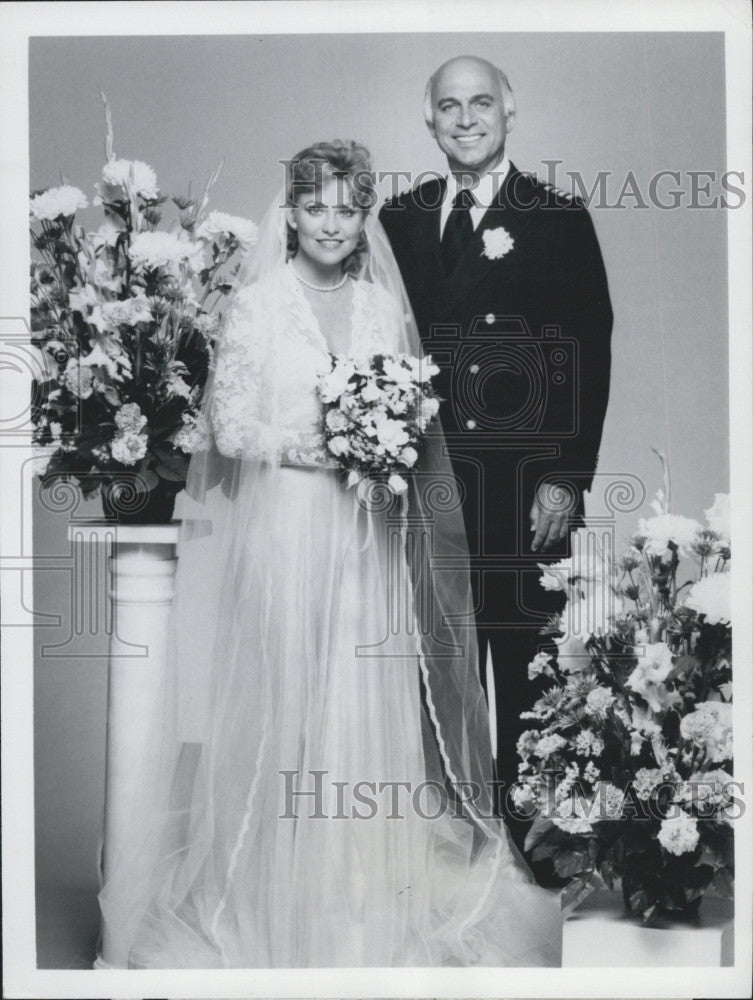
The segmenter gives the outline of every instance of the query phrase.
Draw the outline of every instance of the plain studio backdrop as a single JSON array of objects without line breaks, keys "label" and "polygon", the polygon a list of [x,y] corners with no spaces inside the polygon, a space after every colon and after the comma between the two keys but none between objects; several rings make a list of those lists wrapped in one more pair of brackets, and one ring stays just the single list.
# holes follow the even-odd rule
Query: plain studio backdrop
[{"label": "plain studio backdrop", "polygon": [[[712,172],[711,195],[697,194],[699,205],[722,193],[718,180],[727,167],[723,34],[492,33],[40,38],[32,39],[30,51],[31,189],[55,186],[62,177],[92,196],[104,159],[104,122],[100,88],[111,102],[116,156],[145,161],[155,169],[161,190],[172,195],[200,188],[221,159],[224,164],[210,207],[258,220],[284,179],[280,161],[317,139],[355,138],[370,148],[376,170],[444,170],[443,157],[423,125],[423,88],[430,73],[445,60],[462,52],[480,55],[506,69],[516,96],[519,117],[506,146],[513,163],[546,179],[545,161],[557,160],[557,184],[569,188],[568,171],[579,172],[590,191],[600,171],[608,172],[607,207],[591,207],[606,264],[615,316],[612,387],[591,513],[603,514],[606,487],[628,477],[635,495],[616,516],[618,542],[635,530],[662,478],[652,444],[671,455],[673,512],[702,519],[716,492],[728,490],[729,416],[728,412],[727,221],[723,208],[691,208],[691,170]],[[88,655],[40,655],[41,645],[65,644],[72,628],[73,586],[69,573],[45,569],[35,575],[35,610],[61,619],[37,630],[35,721],[36,869],[38,886],[92,895],[96,887],[96,847],[103,801],[107,636],[78,636],[75,647]],[[35,546],[38,555],[66,555],[69,509],[52,510],[35,500]],[[667,204],[672,187],[684,191],[682,207],[667,211],[650,204],[649,178],[661,169],[681,172],[681,184],[665,179],[658,192]],[[630,171],[647,205],[628,195],[614,208]],[[91,208],[81,215],[84,224],[97,228],[101,210]],[[99,516],[97,501],[77,512]]]}]

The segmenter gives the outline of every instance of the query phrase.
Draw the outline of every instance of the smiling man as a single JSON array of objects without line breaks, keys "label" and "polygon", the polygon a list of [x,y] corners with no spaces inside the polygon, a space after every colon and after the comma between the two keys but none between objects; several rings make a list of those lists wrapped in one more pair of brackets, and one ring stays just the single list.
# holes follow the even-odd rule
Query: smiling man
[{"label": "smiling man", "polygon": [[[443,399],[440,413],[455,473],[460,482],[470,550],[481,664],[491,646],[496,698],[498,776],[510,787],[517,777],[516,741],[526,727],[519,714],[530,708],[537,692],[529,682],[527,668],[542,642],[539,630],[563,605],[563,594],[542,589],[537,564],[566,557],[569,530],[582,522],[584,490],[591,489],[609,392],[612,315],[602,256],[586,207],[517,170],[504,151],[515,120],[515,100],[505,73],[483,59],[462,55],[443,64],[428,81],[423,109],[428,129],[447,158],[449,172],[385,203],[380,216],[400,266],[425,347],[440,367],[438,391]],[[510,822],[512,834],[521,844],[526,825]]]}]

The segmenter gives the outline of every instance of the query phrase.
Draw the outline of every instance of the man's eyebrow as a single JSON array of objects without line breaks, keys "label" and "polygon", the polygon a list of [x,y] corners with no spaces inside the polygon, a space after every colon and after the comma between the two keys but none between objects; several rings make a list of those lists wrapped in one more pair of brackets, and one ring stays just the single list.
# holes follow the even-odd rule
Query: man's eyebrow
[{"label": "man's eyebrow", "polygon": [[[480,93],[474,95],[470,98],[471,102],[479,100],[495,100],[494,94],[488,93]],[[447,103],[448,102],[459,103],[457,97],[447,96],[445,97],[441,97],[437,100],[437,104]]]}]

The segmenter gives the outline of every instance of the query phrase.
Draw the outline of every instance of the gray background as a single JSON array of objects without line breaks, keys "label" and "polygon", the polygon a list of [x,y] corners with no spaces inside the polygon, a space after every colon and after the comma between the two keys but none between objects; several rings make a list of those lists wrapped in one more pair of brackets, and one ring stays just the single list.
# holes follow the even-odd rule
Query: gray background
[{"label": "gray background", "polygon": [[[725,171],[724,51],[722,34],[472,34],[37,38],[30,46],[30,141],[32,189],[60,183],[61,175],[90,195],[105,156],[101,87],[113,107],[116,155],[146,161],[156,170],[161,189],[173,195],[202,184],[221,158],[226,164],[212,197],[212,207],[258,219],[283,179],[277,162],[316,138],[356,138],[370,147],[377,170],[443,170],[443,159],[424,126],[421,107],[426,78],[443,60],[466,51],[485,57],[506,69],[518,101],[518,122],[507,143],[516,166],[543,174],[542,160],[561,159],[560,184],[568,183],[564,170],[580,171],[590,188],[600,170],[612,171],[608,201],[616,201],[627,171],[633,171],[645,195],[651,174],[659,169]],[[700,518],[716,492],[728,490],[729,427],[726,215],[719,209],[638,210],[628,198],[623,209],[592,209],[607,268],[615,315],[613,382],[599,465],[606,484],[629,472],[646,484],[646,501],[639,510],[618,515],[618,537],[633,531],[660,482],[660,468],[651,444],[671,453],[674,512]],[[35,768],[37,880],[40,885],[90,892],[96,886],[96,843],[103,801],[106,637],[83,635],[65,649],[74,656],[39,655],[40,644],[65,643],[71,630],[72,582],[66,571],[40,571],[35,576],[35,609],[60,616],[60,624],[38,629],[35,681]],[[36,553],[66,556],[69,509],[50,510],[34,498]],[[85,224],[100,225],[97,209],[82,214]],[[78,515],[98,516],[97,501],[78,510]],[[595,494],[588,509],[603,512],[601,497]]]}]

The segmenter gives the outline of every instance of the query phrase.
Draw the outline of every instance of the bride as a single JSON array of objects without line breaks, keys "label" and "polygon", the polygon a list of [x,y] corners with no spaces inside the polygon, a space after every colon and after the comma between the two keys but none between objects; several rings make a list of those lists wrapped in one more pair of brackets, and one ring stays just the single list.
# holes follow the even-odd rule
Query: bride
[{"label": "bride", "polygon": [[325,444],[316,378],[331,368],[332,354],[360,358],[399,353],[420,358],[419,340],[396,265],[377,220],[369,214],[368,152],[357,144],[334,142],[310,146],[288,164],[287,192],[271,206],[243,272],[223,331],[205,407],[215,443],[191,462],[174,613],[174,657],[165,682],[164,711],[145,771],[144,804],[150,819],[148,834],[136,833],[106,876],[100,901],[110,964],[129,967],[486,966],[559,964],[560,927],[557,901],[534,884],[494,811],[486,703],[479,683],[460,499],[436,424],[428,430],[407,491],[399,497],[368,477],[349,486]]}]

